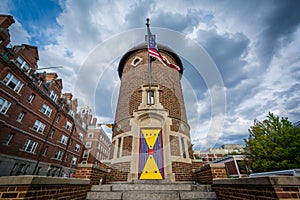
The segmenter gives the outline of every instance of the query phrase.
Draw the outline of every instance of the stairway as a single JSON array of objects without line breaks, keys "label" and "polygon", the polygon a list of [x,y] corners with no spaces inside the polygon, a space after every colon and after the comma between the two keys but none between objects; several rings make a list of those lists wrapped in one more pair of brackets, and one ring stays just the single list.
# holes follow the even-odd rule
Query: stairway
[{"label": "stairway", "polygon": [[93,185],[90,192],[88,192],[87,197],[88,200],[149,200],[210,200],[216,200],[217,198],[215,192],[212,192],[210,185],[197,185],[181,183],[173,183],[175,184],[167,183],[123,183],[121,184]]}]

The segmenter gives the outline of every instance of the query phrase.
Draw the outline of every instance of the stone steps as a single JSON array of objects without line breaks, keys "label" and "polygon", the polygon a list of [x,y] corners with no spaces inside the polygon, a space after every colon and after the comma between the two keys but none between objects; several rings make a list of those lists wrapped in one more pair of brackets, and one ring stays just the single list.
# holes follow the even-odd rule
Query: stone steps
[{"label": "stone steps", "polygon": [[88,200],[149,200],[147,199],[156,200],[216,200],[216,195],[211,189],[211,185],[198,185],[188,184],[154,183],[148,183],[137,184],[125,183],[121,184],[93,185],[90,192],[86,195]]}]

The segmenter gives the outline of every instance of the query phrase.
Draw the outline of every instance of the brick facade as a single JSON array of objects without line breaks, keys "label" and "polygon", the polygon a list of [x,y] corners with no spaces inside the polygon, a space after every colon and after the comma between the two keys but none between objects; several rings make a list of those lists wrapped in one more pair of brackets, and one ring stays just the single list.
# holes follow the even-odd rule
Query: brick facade
[{"label": "brick facade", "polygon": [[[84,146],[82,141],[79,137],[79,132],[82,128],[75,128],[77,125],[82,126],[77,121],[78,117],[76,114],[77,104],[77,100],[72,98],[72,94],[68,93],[62,94],[63,83],[56,73],[39,73],[37,65],[39,58],[37,47],[24,44],[7,48],[1,42],[0,47],[0,92],[1,102],[4,102],[0,115],[0,127],[1,131],[0,140],[0,176],[32,174],[55,176],[61,176],[66,173],[74,172],[83,152]],[[11,16],[6,16],[0,15],[0,28],[8,28],[7,24],[3,25],[3,21],[11,21]]]}]

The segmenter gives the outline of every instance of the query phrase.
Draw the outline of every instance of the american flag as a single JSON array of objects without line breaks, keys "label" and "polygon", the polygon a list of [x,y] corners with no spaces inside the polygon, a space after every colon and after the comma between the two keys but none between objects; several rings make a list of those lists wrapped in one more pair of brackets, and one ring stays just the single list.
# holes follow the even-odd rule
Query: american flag
[{"label": "american flag", "polygon": [[164,57],[162,57],[157,48],[157,47],[154,36],[152,34],[149,27],[147,27],[148,39],[148,49],[149,55],[156,58],[160,60],[163,64],[175,69],[175,70],[180,71],[180,67],[174,64],[169,63]]}]

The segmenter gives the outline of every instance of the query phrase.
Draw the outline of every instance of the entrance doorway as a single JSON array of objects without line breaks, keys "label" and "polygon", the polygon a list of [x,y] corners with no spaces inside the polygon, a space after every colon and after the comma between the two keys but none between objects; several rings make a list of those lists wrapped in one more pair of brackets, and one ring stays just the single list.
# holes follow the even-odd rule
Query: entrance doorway
[{"label": "entrance doorway", "polygon": [[139,179],[144,180],[150,179],[154,179],[159,180],[164,179],[163,155],[162,131],[161,129],[149,129],[143,128],[140,130],[140,134],[139,155]]}]

